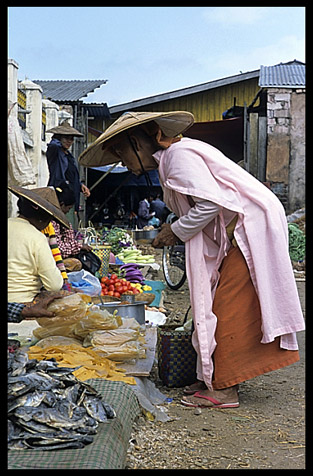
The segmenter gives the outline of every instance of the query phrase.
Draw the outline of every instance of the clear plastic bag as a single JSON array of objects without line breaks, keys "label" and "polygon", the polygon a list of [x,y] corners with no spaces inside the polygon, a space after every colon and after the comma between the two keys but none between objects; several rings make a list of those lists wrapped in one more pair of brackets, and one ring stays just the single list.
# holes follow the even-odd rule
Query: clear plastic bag
[{"label": "clear plastic bag", "polygon": [[134,318],[126,318],[122,317],[121,320],[122,320],[122,324],[120,325],[120,329],[131,329],[135,330],[139,332],[141,331],[141,326],[138,321]]},{"label": "clear plastic bag", "polygon": [[139,359],[146,358],[146,352],[144,348],[140,344],[138,341],[130,341],[120,345],[119,344],[115,345],[98,345],[92,348],[93,350],[100,354],[100,355],[113,361],[122,362],[133,359]]},{"label": "clear plastic bag", "polygon": [[80,338],[85,339],[89,333],[93,332],[97,330],[108,330],[117,329],[121,323],[121,316],[114,316],[105,309],[103,310],[90,311],[76,323],[73,330],[74,334]]},{"label": "clear plastic bag", "polygon": [[92,345],[93,346],[122,345],[127,342],[137,340],[139,334],[137,330],[131,329],[117,328],[119,329],[115,329],[104,331],[95,331],[88,334],[83,343],[84,347]]},{"label": "clear plastic bag", "polygon": [[102,291],[100,280],[88,271],[83,269],[80,271],[68,273],[68,280],[71,284],[73,288],[90,296],[98,296]]},{"label": "clear plastic bag", "polygon": [[55,346],[63,346],[76,345],[81,348],[81,343],[78,339],[71,338],[64,336],[50,336],[43,339],[42,339],[36,343],[36,346],[40,347],[44,349],[48,347]]}]

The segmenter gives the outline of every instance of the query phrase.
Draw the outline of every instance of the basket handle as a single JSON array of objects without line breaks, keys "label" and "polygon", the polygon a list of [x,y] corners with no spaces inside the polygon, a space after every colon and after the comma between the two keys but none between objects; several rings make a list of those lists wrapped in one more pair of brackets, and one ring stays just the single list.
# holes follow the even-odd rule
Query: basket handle
[{"label": "basket handle", "polygon": [[[190,309],[191,309],[191,305],[190,305],[187,310],[184,317],[183,324],[184,325],[186,323]],[[194,323],[192,320],[192,325],[191,330],[193,333],[194,329]]]},{"label": "basket handle", "polygon": [[187,320],[189,312],[191,308],[191,305],[190,305],[187,310],[184,317],[183,324],[185,324]]}]

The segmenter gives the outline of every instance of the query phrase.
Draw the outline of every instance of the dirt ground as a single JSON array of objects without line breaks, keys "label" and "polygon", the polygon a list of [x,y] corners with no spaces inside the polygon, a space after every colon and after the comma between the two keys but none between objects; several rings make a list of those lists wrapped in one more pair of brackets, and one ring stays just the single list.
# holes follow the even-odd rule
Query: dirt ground
[{"label": "dirt ground", "polygon": [[[298,337],[300,352],[300,361],[290,366],[258,377],[240,384],[240,407],[235,409],[198,409],[184,407],[180,402],[183,388],[171,389],[164,387],[159,379],[156,365],[153,367],[150,378],[165,396],[174,400],[165,406],[170,422],[151,422],[141,416],[134,425],[128,451],[126,469],[305,469],[305,332],[299,332]],[[164,306],[171,319],[180,323],[189,305],[189,290],[186,282],[183,287],[176,292],[166,288],[164,295]],[[297,284],[302,305],[305,314],[305,280],[301,279]],[[161,274],[155,279],[163,279]]]}]

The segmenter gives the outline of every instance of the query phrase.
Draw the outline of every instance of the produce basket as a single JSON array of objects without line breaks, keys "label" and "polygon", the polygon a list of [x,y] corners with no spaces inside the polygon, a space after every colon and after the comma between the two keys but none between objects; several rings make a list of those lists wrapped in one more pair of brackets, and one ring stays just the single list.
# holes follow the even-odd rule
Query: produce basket
[{"label": "produce basket", "polygon": [[107,276],[108,274],[109,266],[109,262],[111,246],[106,244],[100,245],[96,244],[95,246],[92,246],[92,250],[94,254],[99,257],[101,261],[101,265],[99,270],[98,270],[100,277]]}]

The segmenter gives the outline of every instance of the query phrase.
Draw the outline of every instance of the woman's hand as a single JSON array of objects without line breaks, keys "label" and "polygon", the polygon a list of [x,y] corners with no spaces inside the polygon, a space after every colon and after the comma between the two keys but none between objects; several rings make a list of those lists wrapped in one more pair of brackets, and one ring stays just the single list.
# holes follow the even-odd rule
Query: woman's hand
[{"label": "woman's hand", "polygon": [[161,248],[165,246],[174,246],[179,240],[177,236],[172,232],[171,225],[168,223],[166,223],[161,226],[161,230],[152,243],[152,246],[156,248]]},{"label": "woman's hand", "polygon": [[82,184],[81,185],[81,190],[85,198],[87,198],[90,196],[90,192],[89,188],[86,185]]},{"label": "woman's hand", "polygon": [[22,311],[22,315],[24,319],[30,317],[54,317],[55,313],[47,310],[47,308],[51,302],[58,298],[64,297],[65,296],[61,293],[54,293],[50,295],[41,299],[37,302],[33,304],[25,306]]}]

